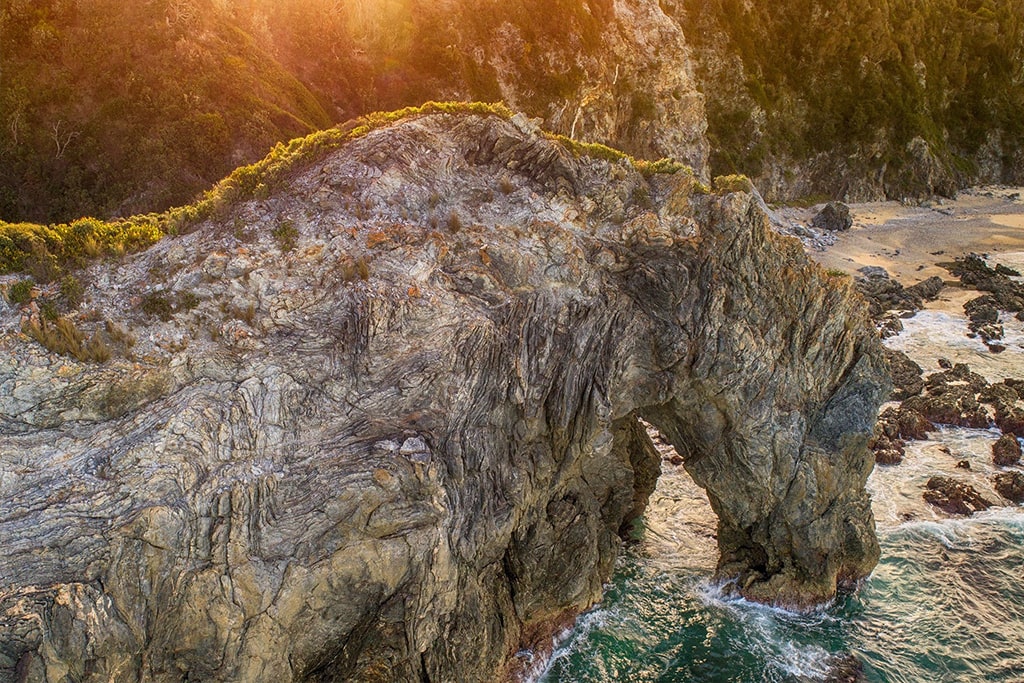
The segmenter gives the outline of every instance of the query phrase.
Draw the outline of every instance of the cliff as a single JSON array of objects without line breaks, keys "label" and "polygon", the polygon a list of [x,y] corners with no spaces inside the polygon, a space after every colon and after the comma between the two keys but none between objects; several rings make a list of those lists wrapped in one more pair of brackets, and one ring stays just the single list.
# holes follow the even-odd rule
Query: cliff
[{"label": "cliff", "polygon": [[720,576],[752,599],[798,607],[819,603],[869,573],[879,553],[864,483],[873,463],[866,447],[888,379],[876,334],[847,280],[832,278],[807,260],[797,242],[772,233],[754,195],[709,193],[691,174],[566,145],[541,133],[524,117],[439,113],[413,116],[296,163],[278,182],[227,206],[193,229],[118,261],[95,263],[80,273],[85,298],[67,319],[83,338],[106,340],[114,357],[98,364],[51,353],[26,336],[56,284],[31,293],[23,307],[2,303],[0,347],[0,681],[152,681],[491,680],[516,673],[518,649],[546,643],[553,631],[598,599],[618,551],[620,529],[640,512],[657,476],[658,458],[637,418],[652,422],[676,446],[719,517]]}]

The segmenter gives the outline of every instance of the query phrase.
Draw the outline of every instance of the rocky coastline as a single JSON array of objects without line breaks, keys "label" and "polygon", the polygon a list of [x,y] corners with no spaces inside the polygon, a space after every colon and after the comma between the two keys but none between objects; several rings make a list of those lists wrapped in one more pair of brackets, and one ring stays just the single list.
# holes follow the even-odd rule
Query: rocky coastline
[{"label": "rocky coastline", "polygon": [[[0,310],[0,501],[0,681],[493,680],[516,676],[523,666],[516,653],[542,644],[601,596],[625,530],[643,510],[661,461],[638,419],[650,422],[676,447],[687,471],[707,492],[717,516],[718,576],[748,598],[799,609],[817,605],[869,574],[879,555],[865,483],[874,463],[867,444],[889,383],[882,346],[852,285],[810,262],[797,242],[775,234],[756,192],[710,191],[686,169],[642,173],[628,158],[594,156],[546,135],[524,117],[436,113],[401,120],[298,166],[268,192],[225,207],[193,229],[119,261],[95,263],[82,273],[84,294],[65,324],[43,322],[52,284]],[[73,328],[85,339],[110,341],[109,357],[65,345],[63,355],[39,345]]]}]

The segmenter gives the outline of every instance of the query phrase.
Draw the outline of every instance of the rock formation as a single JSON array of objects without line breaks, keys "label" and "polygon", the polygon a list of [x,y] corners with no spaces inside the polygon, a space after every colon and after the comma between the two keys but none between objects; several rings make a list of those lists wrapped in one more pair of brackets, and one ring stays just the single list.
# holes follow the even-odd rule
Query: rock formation
[{"label": "rock formation", "polygon": [[1015,470],[997,473],[993,478],[994,488],[1000,495],[1014,503],[1020,504],[1024,502],[1024,473]]},{"label": "rock formation", "polygon": [[297,166],[283,184],[259,189],[251,200],[221,207],[216,218],[120,262],[96,264],[80,275],[87,293],[73,320],[87,334],[108,324],[127,328],[135,343],[106,364],[89,364],[49,353],[17,330],[31,308],[0,310],[0,681],[158,681],[497,680],[514,673],[517,650],[550,642],[551,633],[598,599],[617,555],[619,529],[641,510],[657,473],[658,457],[637,419],[651,422],[674,444],[719,517],[720,576],[752,599],[802,608],[825,600],[870,572],[879,554],[865,483],[873,461],[866,447],[888,381],[881,347],[857,294],[807,261],[797,242],[774,235],[751,194],[708,195],[686,171],[645,177],[628,162],[577,156],[518,117],[435,114],[401,121]]},{"label": "rock formation", "polygon": [[993,460],[994,464],[1001,467],[1014,466],[1020,463],[1022,452],[1020,444],[1014,434],[1002,434],[1000,438],[992,444]]},{"label": "rock formation", "polygon": [[948,513],[956,515],[967,515],[986,510],[992,507],[993,503],[981,495],[974,487],[967,483],[953,478],[941,476],[933,476],[928,480],[923,496],[926,501]]},{"label": "rock formation", "polygon": [[828,231],[839,232],[848,230],[852,227],[853,221],[848,205],[839,202],[829,202],[812,218],[812,225],[817,228]]}]

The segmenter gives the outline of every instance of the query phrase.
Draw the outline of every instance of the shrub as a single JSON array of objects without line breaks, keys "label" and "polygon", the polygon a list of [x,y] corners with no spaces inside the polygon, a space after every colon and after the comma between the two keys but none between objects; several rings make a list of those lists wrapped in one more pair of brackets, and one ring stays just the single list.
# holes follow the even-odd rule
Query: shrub
[{"label": "shrub", "polygon": [[171,302],[161,293],[151,293],[144,296],[141,303],[141,310],[147,315],[158,318],[162,321],[166,322],[170,320],[174,312]]},{"label": "shrub", "polygon": [[61,282],[60,292],[66,304],[69,309],[75,309],[81,304],[83,297],[83,288],[73,275],[67,275]]},{"label": "shrub", "polygon": [[289,219],[283,219],[272,232],[280,250],[284,253],[292,251],[296,246],[299,233],[295,226],[293,221]]},{"label": "shrub", "polygon": [[33,285],[32,280],[21,280],[11,285],[8,290],[8,299],[12,304],[19,305],[27,304],[31,299],[31,292]]},{"label": "shrub", "polygon": [[726,194],[736,192],[744,192],[748,193],[753,191],[753,185],[749,178],[744,175],[731,174],[727,175],[718,176],[713,179],[713,186],[718,194]]}]

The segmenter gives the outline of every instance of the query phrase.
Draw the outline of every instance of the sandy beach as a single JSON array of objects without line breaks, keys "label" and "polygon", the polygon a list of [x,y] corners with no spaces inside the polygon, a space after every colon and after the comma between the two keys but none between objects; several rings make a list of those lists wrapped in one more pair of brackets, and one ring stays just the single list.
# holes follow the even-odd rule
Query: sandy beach
[{"label": "sandy beach", "polygon": [[[838,234],[835,244],[823,251],[811,251],[812,257],[826,267],[854,274],[863,266],[881,266],[906,286],[935,275],[950,280],[949,273],[935,264],[973,252],[999,255],[997,261],[1016,268],[1024,267],[1024,188],[982,187],[962,192],[956,199],[944,199],[918,206],[905,206],[897,202],[881,202],[849,205],[854,222],[850,230]],[[813,212],[809,210],[804,221],[809,224]]]}]

